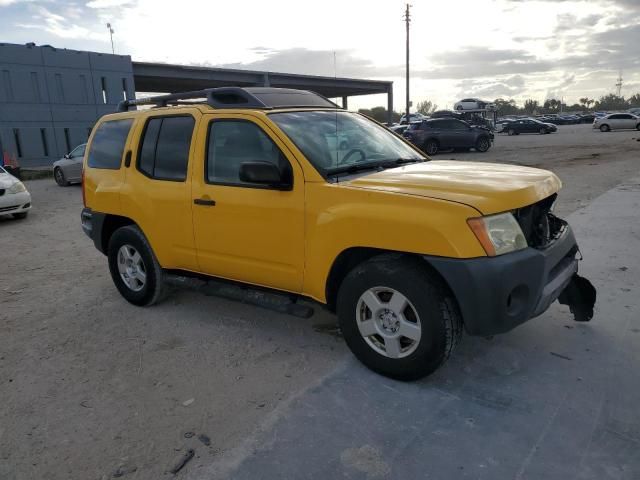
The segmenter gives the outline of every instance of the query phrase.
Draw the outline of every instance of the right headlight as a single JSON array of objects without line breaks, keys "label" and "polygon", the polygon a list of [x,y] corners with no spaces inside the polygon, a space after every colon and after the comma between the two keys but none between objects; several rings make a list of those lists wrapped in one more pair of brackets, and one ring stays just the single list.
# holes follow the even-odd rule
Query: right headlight
[{"label": "right headlight", "polygon": [[526,248],[528,245],[520,226],[512,213],[504,213],[500,214],[467,219],[467,223],[484,249],[488,256],[496,256]]}]

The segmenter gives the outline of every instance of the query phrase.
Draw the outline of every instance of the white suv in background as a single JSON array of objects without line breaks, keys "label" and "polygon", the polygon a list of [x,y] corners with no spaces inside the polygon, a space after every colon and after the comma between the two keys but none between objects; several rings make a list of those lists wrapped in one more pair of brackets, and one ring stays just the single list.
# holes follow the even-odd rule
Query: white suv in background
[{"label": "white suv in background", "polygon": [[607,132],[611,130],[620,129],[636,129],[640,130],[640,117],[637,116],[630,113],[613,113],[600,118],[595,118],[593,125],[593,129],[599,129],[603,132]]}]

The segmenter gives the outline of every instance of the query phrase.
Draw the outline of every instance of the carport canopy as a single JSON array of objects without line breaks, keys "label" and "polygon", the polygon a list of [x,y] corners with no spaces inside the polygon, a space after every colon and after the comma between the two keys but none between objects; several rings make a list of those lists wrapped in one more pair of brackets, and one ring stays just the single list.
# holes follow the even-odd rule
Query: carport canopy
[{"label": "carport canopy", "polygon": [[173,93],[218,87],[231,86],[247,87],[253,86],[277,87],[310,90],[329,98],[341,98],[343,107],[348,108],[348,97],[375,94],[387,94],[388,121],[391,122],[391,114],[393,110],[393,81],[355,79],[258,71],[179,65],[172,64],[139,62],[132,62],[136,92],[160,92]]}]

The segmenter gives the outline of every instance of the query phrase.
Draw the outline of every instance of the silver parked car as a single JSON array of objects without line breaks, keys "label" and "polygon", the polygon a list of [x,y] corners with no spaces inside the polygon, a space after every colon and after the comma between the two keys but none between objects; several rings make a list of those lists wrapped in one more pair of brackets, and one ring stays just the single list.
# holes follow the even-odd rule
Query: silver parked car
[{"label": "silver parked car", "polygon": [[607,132],[611,130],[622,129],[634,129],[640,130],[640,117],[629,113],[614,113],[594,120],[593,127],[595,129],[599,129],[603,132]]},{"label": "silver parked car", "polygon": [[53,163],[53,173],[56,183],[60,186],[66,186],[74,182],[81,182],[82,176],[82,167],[86,144],[81,144],[67,154],[61,159]]}]

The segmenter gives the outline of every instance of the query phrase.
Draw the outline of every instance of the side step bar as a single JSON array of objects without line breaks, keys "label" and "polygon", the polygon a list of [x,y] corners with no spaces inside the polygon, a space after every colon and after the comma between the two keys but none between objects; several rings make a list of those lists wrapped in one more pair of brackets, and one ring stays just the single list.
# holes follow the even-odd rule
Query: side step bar
[{"label": "side step bar", "polygon": [[215,296],[256,306],[281,313],[303,318],[310,318],[314,313],[314,309],[309,306],[297,304],[299,297],[262,289],[214,279],[205,279],[175,274],[165,274],[166,283],[173,286],[197,291],[209,296]]}]

